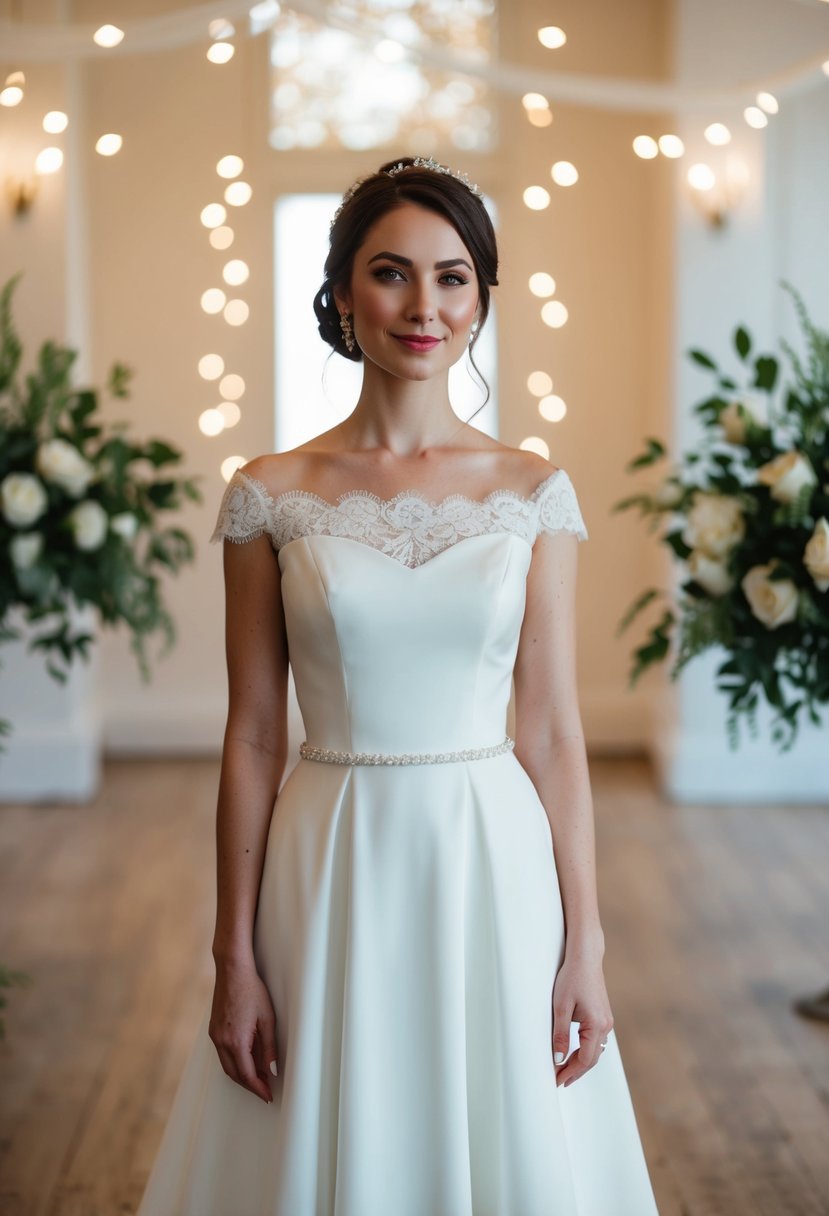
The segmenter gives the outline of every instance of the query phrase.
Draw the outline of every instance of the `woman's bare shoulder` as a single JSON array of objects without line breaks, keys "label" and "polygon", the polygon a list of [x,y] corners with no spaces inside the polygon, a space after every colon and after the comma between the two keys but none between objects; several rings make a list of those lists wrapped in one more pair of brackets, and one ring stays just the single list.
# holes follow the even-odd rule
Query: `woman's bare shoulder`
[{"label": "woman's bare shoulder", "polygon": [[501,456],[504,481],[503,486],[515,489],[521,495],[530,496],[543,481],[558,471],[558,467],[536,452],[504,446]]}]

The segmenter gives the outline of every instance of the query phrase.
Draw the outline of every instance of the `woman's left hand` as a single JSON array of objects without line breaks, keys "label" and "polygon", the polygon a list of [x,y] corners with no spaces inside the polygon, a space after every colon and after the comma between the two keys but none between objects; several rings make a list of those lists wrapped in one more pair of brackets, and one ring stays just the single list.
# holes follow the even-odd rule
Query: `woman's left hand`
[{"label": "woman's left hand", "polygon": [[614,1023],[608,997],[600,958],[585,956],[569,956],[565,953],[564,961],[556,977],[553,992],[553,1054],[563,1060],[569,1050],[571,1021],[579,1022],[579,1047],[565,1063],[555,1064],[557,1071],[556,1084],[567,1086],[588,1072],[601,1058],[604,1043]]}]

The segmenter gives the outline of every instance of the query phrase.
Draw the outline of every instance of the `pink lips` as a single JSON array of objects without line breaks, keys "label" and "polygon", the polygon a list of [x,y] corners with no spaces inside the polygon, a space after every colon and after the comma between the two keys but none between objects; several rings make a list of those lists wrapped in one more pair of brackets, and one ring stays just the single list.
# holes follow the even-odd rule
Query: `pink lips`
[{"label": "pink lips", "polygon": [[397,340],[410,349],[415,351],[422,352],[428,351],[434,348],[442,340],[432,337],[408,336],[394,335]]}]

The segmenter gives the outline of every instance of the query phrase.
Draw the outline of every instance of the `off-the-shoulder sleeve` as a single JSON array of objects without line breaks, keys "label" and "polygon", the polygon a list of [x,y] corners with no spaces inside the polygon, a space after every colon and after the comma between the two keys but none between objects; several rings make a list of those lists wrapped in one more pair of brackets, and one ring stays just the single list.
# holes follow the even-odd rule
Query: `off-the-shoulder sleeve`
[{"label": "off-the-shoulder sleeve", "polygon": [[210,539],[211,544],[226,538],[236,543],[244,543],[270,531],[270,516],[267,495],[263,487],[255,480],[238,468],[227,484],[220,505],[216,524]]},{"label": "off-the-shoulder sleeve", "polygon": [[563,530],[574,533],[580,542],[588,539],[588,534],[572,482],[564,469],[558,469],[546,482],[538,499],[537,535],[542,532],[552,533]]}]

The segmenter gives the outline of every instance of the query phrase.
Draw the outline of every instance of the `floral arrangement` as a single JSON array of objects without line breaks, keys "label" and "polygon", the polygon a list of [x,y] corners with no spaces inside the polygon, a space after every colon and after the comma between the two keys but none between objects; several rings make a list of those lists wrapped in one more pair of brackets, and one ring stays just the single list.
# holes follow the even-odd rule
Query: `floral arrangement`
[{"label": "floral arrangement", "polygon": [[[746,716],[753,736],[757,737],[756,709],[761,693],[774,711],[772,739],[788,752],[797,737],[798,714],[805,709],[814,725],[822,723],[816,708],[829,700],[829,335],[813,325],[800,295],[786,282],[806,342],[804,359],[785,341],[780,346],[789,361],[782,378],[780,360],[769,354],[753,355],[751,334],[741,325],[733,334],[733,347],[744,368],[742,386],[702,350],[690,350],[689,357],[715,378],[715,392],[693,408],[705,427],[699,449],[685,454],[653,490],[618,501],[615,512],[637,506],[655,530],[667,518],[662,540],[680,564],[682,577],[675,610],[667,608],[643,644],[633,651],[631,687],[648,667],[673,655],[672,681],[694,656],[717,644],[729,654],[717,671],[717,688],[730,699],[726,724],[730,748],[737,747],[739,715]],[[663,442],[650,437],[644,452],[629,463],[628,472],[651,466],[667,455]],[[635,600],[619,624],[619,634],[662,592],[650,588]]]},{"label": "floral arrangement", "polygon": [[[22,607],[28,624],[51,617],[47,631],[30,643],[30,649],[44,651],[48,672],[62,683],[75,653],[86,658],[92,635],[71,630],[70,605],[94,605],[104,626],[125,623],[132,632],[131,642],[143,679],[148,680],[147,639],[160,631],[166,639],[165,655],[175,639],[175,627],[163,601],[159,572],[176,572],[195,555],[191,537],[180,528],[158,526],[159,514],[180,509],[184,496],[200,503],[203,498],[194,478],[175,478],[166,469],[182,459],[182,452],[158,438],[140,444],[126,438],[127,423],[114,424],[108,432],[95,419],[98,403],[95,391],[72,389],[68,377],[77,352],[47,340],[23,386],[15,379],[23,352],[11,319],[10,301],[19,273],[0,291],[0,642],[21,636],[5,620],[12,606]],[[108,389],[114,398],[127,398],[130,369],[116,363],[109,372]],[[9,734],[10,723],[0,721],[0,734]]]}]

